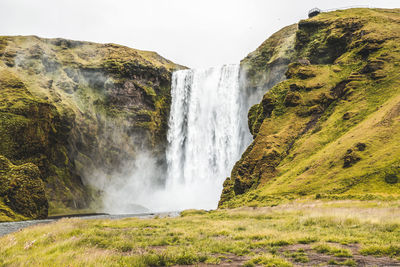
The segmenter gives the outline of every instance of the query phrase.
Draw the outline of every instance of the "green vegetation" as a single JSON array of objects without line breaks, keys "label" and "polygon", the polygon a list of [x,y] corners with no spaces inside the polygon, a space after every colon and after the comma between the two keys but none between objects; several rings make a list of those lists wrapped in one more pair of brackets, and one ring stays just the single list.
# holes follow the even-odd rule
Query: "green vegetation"
[{"label": "green vegetation", "polygon": [[[2,185],[0,188],[0,210],[2,214],[0,216],[1,220],[7,220],[29,218],[40,218],[42,219],[47,217],[48,202],[45,193],[44,183],[40,178],[40,173],[38,167],[31,163],[15,166],[9,160],[2,156],[0,156],[0,184]],[[6,204],[9,208],[4,207]],[[17,214],[23,215],[19,217]]]},{"label": "green vegetation", "polygon": [[[60,39],[44,39],[33,36],[0,36],[0,154],[16,165],[31,163],[39,168],[39,178],[44,182],[47,199],[42,209],[47,212],[48,205],[50,214],[82,211],[92,208],[88,206],[98,193],[83,184],[83,178],[95,170],[106,174],[111,170],[118,170],[124,158],[134,158],[138,143],[131,139],[135,136],[149,146],[156,156],[161,156],[166,142],[166,134],[169,109],[171,74],[173,70],[183,68],[153,52],[137,50],[113,44],[100,44]],[[36,218],[35,214],[21,213],[6,200],[10,197],[7,183],[0,183],[0,189],[3,193],[0,205],[7,207],[0,210],[0,221],[15,220],[23,218]]]},{"label": "green vegetation", "polygon": [[[298,251],[292,252],[285,252],[284,255],[289,258],[291,258],[294,262],[305,263],[309,262],[310,261],[308,255],[307,257],[307,253],[303,250],[305,249],[299,249]],[[300,241],[299,242],[300,244]]]},{"label": "green vegetation", "polygon": [[361,254],[366,255],[382,256],[399,257],[400,257],[400,246],[396,245],[385,245],[381,246],[369,246],[365,248],[363,248],[360,252]]},{"label": "green vegetation", "polygon": [[241,61],[241,70],[244,74],[246,78],[246,82],[241,86],[245,86],[244,90],[248,91],[255,90],[255,88],[259,88],[270,87],[280,81],[284,78],[284,73],[291,58],[294,52],[294,42],[297,29],[297,23],[284,28],[273,35],[264,42],[253,52]]},{"label": "green vegetation", "polygon": [[258,266],[277,267],[292,267],[293,265],[289,262],[279,257],[278,257],[268,254],[264,255],[257,256],[248,261],[244,262],[244,266],[249,267]]},{"label": "green vegetation", "polygon": [[248,266],[290,266],[298,264],[315,265],[337,264],[351,266],[355,266],[357,261],[364,262],[366,255],[378,256],[368,258],[368,263],[372,265],[379,263],[388,266],[399,263],[400,233],[399,202],[353,201],[330,201],[296,202],[282,206],[259,208],[244,208],[232,210],[202,211],[185,211],[181,217],[173,218],[102,220],[63,219],[57,222],[28,228],[16,233],[0,238],[0,265],[11,266],[29,265],[34,266],[57,266],[66,264],[76,266],[158,266],[207,264],[232,264]]},{"label": "green vegetation", "polygon": [[26,220],[26,217],[23,216],[16,213],[7,206],[5,205],[3,200],[0,197],[0,221],[4,222],[5,221],[24,220]]},{"label": "green vegetation", "polygon": [[[321,14],[311,19],[300,21],[294,42],[294,50],[283,55],[292,62],[287,66],[286,79],[269,90],[264,96],[261,102],[250,109],[249,116],[249,128],[255,139],[232,170],[231,176],[225,181],[220,207],[258,206],[273,205],[297,199],[355,199],[366,200],[370,199],[391,200],[400,198],[400,184],[398,180],[400,169],[400,126],[399,122],[400,82],[398,70],[400,59],[400,51],[398,45],[400,38],[400,10],[368,9],[350,9]],[[243,68],[250,78],[250,87],[265,80],[252,75],[252,70],[257,73],[262,69],[261,62],[249,60],[250,56],[242,62]],[[264,51],[274,54],[267,41],[250,55],[259,55]],[[271,37],[282,36],[289,28],[285,28]],[[264,67],[268,67],[270,63],[264,62]]]},{"label": "green vegetation", "polygon": [[333,246],[326,244],[320,244],[313,247],[318,253],[322,253],[336,256],[337,257],[352,257],[352,254],[350,250],[346,249],[339,248],[335,246]]}]

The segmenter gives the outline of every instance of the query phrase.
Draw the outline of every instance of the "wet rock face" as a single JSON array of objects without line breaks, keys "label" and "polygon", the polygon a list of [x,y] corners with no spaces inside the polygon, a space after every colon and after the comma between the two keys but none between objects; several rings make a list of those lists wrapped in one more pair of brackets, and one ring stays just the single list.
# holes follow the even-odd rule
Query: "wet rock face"
[{"label": "wet rock face", "polygon": [[[171,74],[173,70],[182,68],[152,52],[141,51],[111,44],[99,44],[58,39],[46,39],[23,37],[0,37],[0,155],[7,157],[14,164],[32,163],[39,168],[39,178],[44,182],[47,200],[56,208],[83,208],[89,204],[91,197],[84,184],[86,178],[96,170],[106,173],[120,169],[126,159],[133,159],[138,148],[146,147],[154,152],[155,156],[163,160],[169,111]],[[28,188],[35,189],[25,179],[18,179],[19,189],[10,192],[18,199]],[[10,207],[17,212],[32,217],[20,208],[30,201],[18,202],[18,206]]]},{"label": "wet rock face", "polygon": [[116,84],[113,86],[108,86],[106,94],[107,100],[107,104],[129,109],[131,108],[140,107],[153,108],[155,107],[150,105],[152,104],[151,100],[145,98],[146,96],[140,88],[136,86],[134,82],[130,81],[127,81],[122,84]]},{"label": "wet rock face", "polygon": [[[5,184],[0,186],[8,188],[3,198],[6,204],[17,213],[29,218],[41,218],[47,216],[48,200],[56,197],[60,201],[66,201],[73,196],[77,203],[84,203],[85,199],[84,189],[79,187],[79,176],[73,174],[73,165],[68,154],[69,138],[73,125],[74,117],[70,114],[61,115],[57,110],[56,106],[46,101],[39,99],[31,94],[24,83],[13,72],[0,68],[0,95],[2,100],[0,104],[0,154],[17,165],[23,164],[24,168],[18,171],[14,168],[12,172],[7,172],[6,165],[2,164],[0,171],[4,171],[6,176],[15,177],[10,187]],[[39,191],[46,188],[47,195]],[[45,182],[40,184],[38,180]],[[54,187],[52,191],[49,186]],[[64,190],[69,187],[68,192]],[[32,206],[34,201],[36,207]],[[23,209],[25,204],[27,209]]]}]

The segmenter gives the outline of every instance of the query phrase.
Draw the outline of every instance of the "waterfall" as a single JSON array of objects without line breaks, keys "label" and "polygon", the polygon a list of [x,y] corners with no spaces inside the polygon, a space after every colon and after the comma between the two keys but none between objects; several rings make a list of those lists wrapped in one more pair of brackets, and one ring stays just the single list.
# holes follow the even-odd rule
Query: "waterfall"
[{"label": "waterfall", "polygon": [[[170,113],[168,135],[168,146],[166,151],[167,167],[167,172],[158,166],[157,160],[152,157],[150,152],[140,151],[134,161],[127,168],[129,175],[114,175],[104,186],[104,211],[112,213],[134,213],[148,211],[176,211],[186,209],[216,209],[222,190],[224,180],[229,176],[232,168],[252,139],[247,127],[247,113],[249,106],[250,95],[241,91],[239,87],[239,65],[225,65],[220,67],[201,69],[180,70],[173,73],[171,93],[172,101]],[[164,181],[163,185],[158,184],[160,180]],[[96,175],[97,179],[102,176]]]},{"label": "waterfall", "polygon": [[242,114],[247,114],[239,88],[239,65],[225,65],[220,67],[196,70],[181,70],[173,73],[172,82],[172,102],[169,122],[167,159],[168,169],[166,185],[166,192],[175,192],[172,201],[180,208],[202,208],[209,209],[216,208],[222,189],[223,180],[228,177],[235,162],[239,159],[244,147],[247,133],[247,121],[243,121]]}]

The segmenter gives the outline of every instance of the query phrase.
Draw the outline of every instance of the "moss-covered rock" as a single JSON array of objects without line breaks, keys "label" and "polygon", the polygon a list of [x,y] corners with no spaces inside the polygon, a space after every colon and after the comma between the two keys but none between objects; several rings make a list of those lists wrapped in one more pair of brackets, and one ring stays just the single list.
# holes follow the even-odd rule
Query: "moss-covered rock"
[{"label": "moss-covered rock", "polygon": [[285,72],[294,54],[294,42],[297,29],[297,23],[284,28],[278,32],[274,34],[263,43],[253,52],[241,61],[241,68],[240,72],[241,76],[241,84],[242,90],[251,93],[257,90],[264,90],[268,89],[285,78]]},{"label": "moss-covered rock", "polygon": [[[351,9],[326,13],[322,13],[315,17],[300,22],[293,41],[294,49],[290,54],[285,80],[276,85],[265,94],[261,103],[251,107],[249,114],[249,128],[255,139],[233,168],[231,176],[225,181],[219,207],[254,206],[271,205],[298,198],[311,198],[318,194],[327,198],[356,198],[363,199],[366,195],[381,199],[390,198],[400,198],[400,187],[398,183],[387,182],[387,173],[398,173],[400,164],[400,133],[400,97],[398,71],[400,59],[400,10],[370,9]],[[252,84],[263,83],[263,69],[270,68],[268,60],[253,63],[246,61],[245,69],[247,73],[259,73],[248,82]],[[283,35],[279,31],[273,38]]]},{"label": "moss-covered rock", "polygon": [[27,218],[39,219],[46,218],[48,213],[48,201],[46,196],[44,183],[40,177],[40,172],[37,166],[31,163],[15,166],[8,159],[0,155],[0,201],[7,206],[14,212],[9,212],[10,211],[0,209],[0,214],[8,216],[8,219],[2,219],[5,220],[20,219],[14,213],[21,215]]},{"label": "moss-covered rock", "polygon": [[[184,68],[165,59],[153,52],[137,50],[114,44],[100,44],[60,39],[46,39],[30,36],[7,37],[0,38],[0,154],[5,156],[14,164],[32,163],[39,168],[41,178],[44,182],[51,209],[76,209],[88,207],[92,197],[88,182],[95,181],[94,169],[107,175],[111,170],[118,171],[127,159],[133,159],[137,150],[147,146],[163,162],[169,111],[171,78],[172,70]],[[11,201],[6,203],[13,210]]]}]

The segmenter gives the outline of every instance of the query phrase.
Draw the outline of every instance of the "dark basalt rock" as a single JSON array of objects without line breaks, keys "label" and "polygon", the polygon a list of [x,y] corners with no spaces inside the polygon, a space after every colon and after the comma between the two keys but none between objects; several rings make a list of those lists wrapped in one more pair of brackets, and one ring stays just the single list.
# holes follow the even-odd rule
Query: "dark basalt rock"
[{"label": "dark basalt rock", "polygon": [[364,151],[366,149],[367,145],[364,143],[358,142],[360,143],[358,143],[354,146],[356,147],[358,151]]},{"label": "dark basalt rock", "polygon": [[285,106],[290,107],[294,107],[300,105],[302,101],[301,100],[301,95],[299,93],[295,92],[288,92],[285,98],[284,102]]},{"label": "dark basalt rock", "polygon": [[319,114],[323,113],[324,109],[321,105],[313,105],[315,106],[311,106],[308,111],[308,115]]},{"label": "dark basalt rock", "polygon": [[343,158],[343,168],[348,168],[352,166],[356,163],[362,159],[351,149],[348,149],[346,153]]},{"label": "dark basalt rock", "polygon": [[369,60],[366,65],[361,71],[361,73],[365,74],[374,72],[383,68],[385,62],[381,60]]},{"label": "dark basalt rock", "polygon": [[265,95],[262,100],[261,102],[263,110],[263,114],[267,117],[271,115],[272,112],[275,107],[276,104],[274,99],[269,97]]},{"label": "dark basalt rock", "polygon": [[294,84],[290,84],[289,87],[291,91],[300,91],[304,89],[305,87],[306,86],[295,84],[297,83],[292,83]]},{"label": "dark basalt rock", "polygon": [[380,43],[376,42],[368,42],[370,43],[366,43],[358,52],[358,54],[362,56],[364,58],[368,58],[369,55],[379,50],[383,46]]}]

